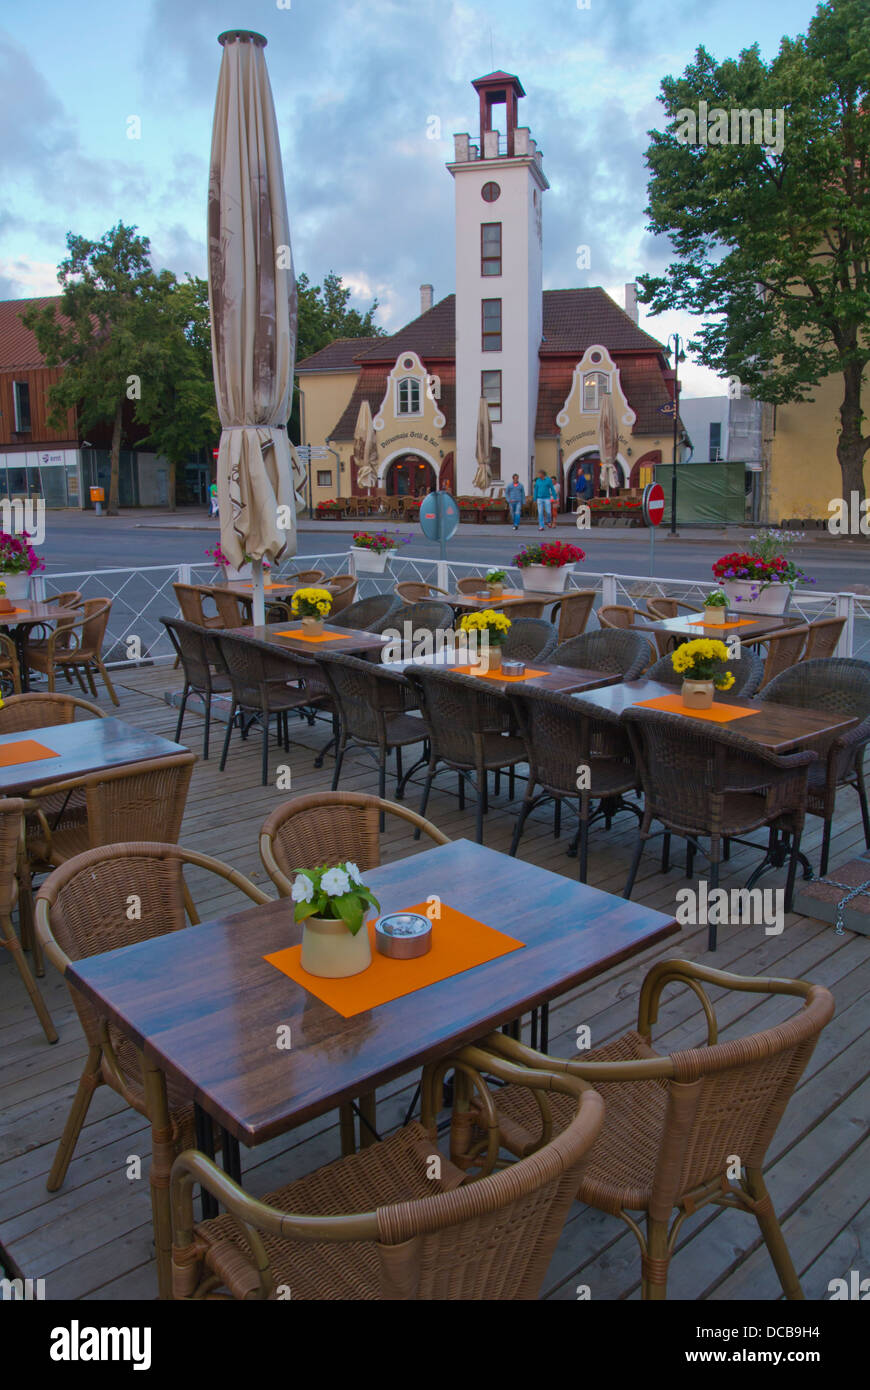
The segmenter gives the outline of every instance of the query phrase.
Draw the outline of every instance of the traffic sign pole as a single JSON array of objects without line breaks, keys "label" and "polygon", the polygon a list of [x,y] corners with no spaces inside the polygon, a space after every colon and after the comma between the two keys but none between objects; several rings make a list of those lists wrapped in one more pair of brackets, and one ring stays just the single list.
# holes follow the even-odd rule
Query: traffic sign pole
[{"label": "traffic sign pole", "polygon": [[665,502],[663,487],[657,483],[650,483],[645,487],[642,499],[642,514],[645,522],[650,531],[650,576],[654,576],[655,556],[655,533],[663,518]]}]

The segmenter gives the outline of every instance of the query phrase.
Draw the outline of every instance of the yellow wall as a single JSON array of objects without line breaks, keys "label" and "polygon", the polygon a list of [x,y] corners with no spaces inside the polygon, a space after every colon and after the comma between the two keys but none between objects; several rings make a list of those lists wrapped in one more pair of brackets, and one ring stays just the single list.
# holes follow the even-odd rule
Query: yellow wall
[{"label": "yellow wall", "polygon": [[[768,522],[776,525],[787,518],[829,518],[828,502],[843,495],[842,476],[836,452],[839,429],[839,409],[843,397],[844,383],[841,373],[824,379],[814,391],[814,401],[776,407],[775,428],[771,445],[768,478]],[[870,376],[865,375],[862,397],[865,411],[870,412]],[[865,462],[865,488],[870,486],[870,462]]]},{"label": "yellow wall", "polygon": [[[353,371],[304,374],[299,378],[304,398],[304,430],[303,443],[322,446],[339,419],[355,387],[358,371]],[[326,459],[312,461],[312,499],[315,506],[320,501],[349,495],[350,490],[350,476],[348,468],[337,476],[336,460],[331,454]],[[332,444],[343,460],[350,456],[352,445]],[[330,485],[317,485],[317,472],[329,471],[331,478]]]}]

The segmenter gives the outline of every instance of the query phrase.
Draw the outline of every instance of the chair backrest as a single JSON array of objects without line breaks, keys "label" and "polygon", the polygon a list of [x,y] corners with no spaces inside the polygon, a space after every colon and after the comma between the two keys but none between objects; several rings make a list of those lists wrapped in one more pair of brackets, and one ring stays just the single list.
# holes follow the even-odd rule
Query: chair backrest
[{"label": "chair backrest", "polygon": [[627,605],[601,605],[597,612],[598,621],[602,628],[627,628],[632,626],[636,616],[640,616],[639,610]]},{"label": "chair backrest", "polygon": [[643,633],[606,628],[580,634],[557,646],[548,659],[551,664],[598,670],[618,675],[625,681],[636,680],[650,663],[650,645]]},{"label": "chair backrest", "polygon": [[645,600],[647,611],[654,618],[658,620],[665,620],[679,616],[681,611],[697,613],[701,611],[700,606],[684,601],[668,597],[658,596],[653,597],[647,596]]},{"label": "chair backrest", "polygon": [[457,592],[469,594],[470,593],[482,593],[486,591],[487,587],[483,576],[467,576],[458,580],[456,586]]},{"label": "chair backrest", "polygon": [[[84,852],[53,871],[40,887],[35,906],[36,929],[47,955],[62,974],[70,960],[77,960],[180,930],[199,920],[182,876],[186,864],[205,870],[227,881],[256,903],[269,902],[269,896],[229,866],[212,857],[165,842],[109,844]],[[82,994],[71,986],[70,992],[90,1044],[101,1041],[98,1015]],[[130,894],[139,898],[139,912],[130,916]]]},{"label": "chair backrest", "polygon": [[805,647],[809,632],[808,625],[802,624],[797,626],[780,630],[764,637],[764,645],[766,649],[762,682],[762,689],[776,676],[798,662]]},{"label": "chair backrest", "polygon": [[211,586],[208,591],[216,606],[221,622],[221,629],[234,629],[251,625],[252,617],[252,600],[220,586]]},{"label": "chair backrest", "polygon": [[342,626],[362,630],[372,630],[376,624],[400,606],[395,594],[388,594],[373,595],[355,602],[342,612]]},{"label": "chair backrest", "polygon": [[584,632],[594,605],[596,594],[594,589],[574,590],[565,593],[551,611],[551,619],[558,624],[557,641],[561,643]]},{"label": "chair backrest", "polygon": [[217,664],[223,665],[218,644],[215,638],[215,629],[206,628],[183,620],[164,617],[160,620],[164,625],[181,661],[187,683],[196,690],[210,692],[212,685],[212,668]]},{"label": "chair backrest", "polygon": [[486,734],[503,732],[509,723],[509,708],[503,696],[486,690],[487,682],[480,678],[421,665],[409,665],[403,675],[415,691],[434,756],[464,767],[475,767],[481,755],[482,741]]},{"label": "chair backrest", "polygon": [[205,627],[205,615],[203,609],[203,593],[212,593],[210,586],[198,586],[174,582],[173,588],[177,598],[181,615],[184,621],[201,627]]},{"label": "chair backrest", "polygon": [[385,738],[385,720],[407,709],[407,685],[403,676],[373,662],[361,660],[345,654],[323,652],[318,654],[317,662],[338,708],[343,731],[351,737],[381,745]]},{"label": "chair backrest", "polygon": [[81,605],[83,598],[81,591],[63,591],[56,594],[50,595],[48,601],[55,605],[66,608],[76,608]]},{"label": "chair backrest", "polygon": [[292,572],[282,576],[282,580],[293,580],[298,587],[317,585],[321,583],[325,578],[325,572],[318,569],[311,569]]},{"label": "chair backrest", "polygon": [[332,595],[333,600],[330,617],[332,617],[350,607],[356,594],[358,581],[355,575],[347,574],[339,574],[328,580],[325,586]]},{"label": "chair backrest", "polygon": [[[56,652],[68,649],[72,643],[71,633],[80,614],[76,611],[81,608],[83,599],[80,591],[64,591],[50,597],[48,601],[57,606],[70,610],[70,616],[56,619],[54,629],[54,648]],[[63,637],[63,633],[71,634]]]},{"label": "chair backrest", "polygon": [[[729,693],[735,697],[740,696],[751,698],[759,689],[763,675],[764,663],[760,655],[753,651],[747,646],[742,646],[740,657],[728,657],[727,668],[734,677],[735,682]],[[681,685],[684,679],[683,674],[675,672],[670,654],[660,658],[644,672],[644,678],[666,684],[677,686]]]},{"label": "chair backrest", "polygon": [[847,619],[843,616],[818,619],[808,624],[809,631],[805,648],[801,660],[820,659],[833,657]]},{"label": "chair backrest", "polygon": [[453,631],[455,626],[454,612],[449,604],[435,600],[429,600],[397,606],[371,628],[374,633],[382,633],[387,629],[397,629],[401,637],[404,635],[404,623],[410,623],[412,632],[424,630],[434,633]]},{"label": "chair backrest", "polygon": [[277,708],[286,702],[288,682],[316,677],[319,671],[318,662],[301,655],[249,637],[236,636],[224,630],[215,630],[213,635],[218,647],[225,672],[229,678],[234,702],[244,708],[268,711],[270,707],[270,696],[275,695]]},{"label": "chair backrest", "polygon": [[837,737],[814,741],[814,748],[822,758],[833,743],[839,759],[837,773],[839,778],[853,770],[857,754],[870,737],[870,663],[856,658],[832,657],[799,662],[775,677],[759,696],[760,700],[855,717],[861,724],[846,731],[841,744]]},{"label": "chair backrest", "polygon": [[0,798],[0,917],[10,918],[16,897],[16,874],[19,846],[23,832],[23,816],[33,810],[32,803],[22,798]]},{"label": "chair backrest", "polygon": [[91,774],[79,780],[85,791],[90,847],[145,840],[175,843],[179,836],[196,755],[190,751],[168,757],[136,763]]},{"label": "chair backrest", "polygon": [[619,717],[570,695],[517,685],[506,692],[518,728],[527,750],[531,781],[560,794],[578,796],[577,775],[581,764],[589,769],[589,784],[585,789],[595,795],[600,785],[599,770],[607,766],[607,789],[616,793],[620,765],[625,774],[620,785],[625,790],[635,785],[637,778],[629,736]]},{"label": "chair backrest", "polygon": [[413,603],[429,599],[438,591],[433,586],[421,581],[401,581],[394,586],[394,594],[405,603]]},{"label": "chair backrest", "polygon": [[539,617],[522,617],[516,618],[511,615],[511,625],[505,642],[502,647],[502,658],[530,661],[535,660],[546,661],[556,645],[557,639],[556,630],[552,624]]},{"label": "chair backrest", "polygon": [[81,649],[83,653],[90,653],[100,656],[112,605],[111,599],[103,597],[85,600],[82,605],[84,620],[81,631]]},{"label": "chair backrest", "polygon": [[379,820],[382,813],[397,817],[422,830],[436,844],[449,843],[449,838],[430,822],[404,806],[372,795],[346,792],[320,792],[298,797],[275,808],[261,827],[259,843],[261,860],[283,897],[288,894],[298,869],[314,864],[331,866],[349,860],[364,872],[381,864]]},{"label": "chair backrest", "polygon": [[40,692],[31,692],[26,694],[14,695],[6,698],[0,710],[0,734],[4,734],[43,727],[72,723],[79,709],[92,717],[105,718],[105,712],[96,705],[81,698],[58,693]]}]

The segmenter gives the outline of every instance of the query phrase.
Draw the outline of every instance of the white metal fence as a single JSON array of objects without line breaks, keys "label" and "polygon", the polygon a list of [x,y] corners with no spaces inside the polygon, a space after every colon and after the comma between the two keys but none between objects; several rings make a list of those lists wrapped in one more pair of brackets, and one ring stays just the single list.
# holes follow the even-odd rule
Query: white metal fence
[{"label": "white metal fence", "polygon": [[[161,618],[178,613],[172,585],[176,582],[206,584],[215,582],[216,570],[210,565],[185,565],[72,572],[33,577],[34,596],[42,599],[72,588],[81,591],[85,598],[106,596],[113,600],[104,653],[111,666],[135,665],[142,661],[161,662],[175,657]],[[568,577],[568,588],[596,588],[596,606],[627,602],[635,606],[644,596],[667,596],[699,602],[710,589],[710,579],[690,580],[592,572],[581,568]],[[802,589],[795,593],[789,611],[809,621],[824,616],[844,616],[846,620],[837,653],[870,659],[870,596]],[[485,574],[490,565],[396,554],[384,576],[360,575],[358,597],[391,590],[397,581],[417,579],[450,591],[460,577]],[[319,568],[329,577],[349,569],[348,551],[296,556],[283,569]],[[522,573],[514,566],[503,566],[519,587]]]}]

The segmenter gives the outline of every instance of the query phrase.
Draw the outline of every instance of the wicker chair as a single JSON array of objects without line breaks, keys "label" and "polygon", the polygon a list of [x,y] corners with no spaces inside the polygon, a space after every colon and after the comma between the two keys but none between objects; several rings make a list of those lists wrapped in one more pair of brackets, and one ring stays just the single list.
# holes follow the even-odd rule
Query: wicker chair
[{"label": "wicker chair", "polygon": [[279,737],[285,750],[289,750],[289,730],[287,718],[290,711],[306,711],[309,723],[313,722],[315,709],[329,703],[329,693],[317,663],[296,653],[283,650],[265,642],[221,632],[215,635],[223,665],[230,682],[231,705],[219,768],[224,771],[236,716],[241,715],[244,738],[251,723],[258,722],[262,731],[262,786],[267,785],[269,728],[272,716],[276,717]]},{"label": "wicker chair", "polygon": [[459,774],[459,807],[464,810],[465,782],[470,781],[477,791],[476,836],[478,843],[483,843],[483,817],[488,808],[488,773],[510,769],[509,795],[513,796],[514,768],[526,759],[523,741],[510,733],[510,709],[503,696],[486,690],[481,678],[446,672],[432,667],[410,665],[403,674],[413,688],[422,713],[430,748],[428,767],[419,812],[425,815],[433,780],[440,763]]},{"label": "wicker chair", "polygon": [[761,690],[779,674],[793,666],[800,660],[809,636],[809,625],[802,624],[797,626],[780,630],[752,640],[752,645],[764,645],[766,649],[764,660],[764,669],[761,686]]},{"label": "wicker chair", "polygon": [[383,800],[386,788],[386,765],[389,754],[396,751],[396,799],[403,798],[405,782],[420,762],[403,774],[402,748],[425,742],[425,727],[418,715],[408,713],[407,686],[403,676],[374,663],[335,653],[324,653],[317,657],[338,713],[339,733],[331,790],[337,790],[345,753],[350,746],[367,749],[375,755],[378,768],[378,794]]},{"label": "wicker chair", "polygon": [[330,616],[334,621],[337,614],[342,613],[352,605],[356,593],[358,581],[356,576],[348,573],[336,575],[329,579],[325,586],[331,592],[333,600]]},{"label": "wicker chair", "polygon": [[188,700],[192,692],[202,699],[204,714],[203,759],[208,759],[211,715],[211,699],[214,694],[231,692],[230,680],[224,669],[219,647],[212,630],[177,619],[162,618],[161,621],[166,628],[184,672],[185,682],[174,739],[179,742]]},{"label": "wicker chair", "polygon": [[538,661],[547,661],[557,642],[557,633],[552,624],[539,617],[525,617],[523,618],[512,618],[511,625],[502,648],[502,659],[519,659],[527,662]]},{"label": "wicker chair", "polygon": [[802,655],[801,660],[820,659],[833,657],[846,621],[846,617],[831,617],[814,620],[808,624],[809,630],[805,649]]},{"label": "wicker chair", "polygon": [[72,620],[62,619],[43,645],[39,643],[29,644],[26,650],[28,666],[47,676],[49,691],[54,692],[56,672],[75,673],[84,692],[85,688],[82,677],[86,675],[92,696],[97,696],[93,673],[99,672],[114,705],[118,706],[119,702],[102,659],[102,646],[111,609],[111,600],[98,598],[84,601],[82,615]]},{"label": "wicker chair", "polygon": [[[49,596],[48,602],[66,610],[80,610],[83,600],[81,591],[72,591],[62,591]],[[29,628],[26,637],[26,641],[37,645],[44,644],[53,628],[51,623],[42,623]],[[63,619],[57,619],[54,625],[55,629],[60,624],[66,624],[67,620]],[[68,683],[72,684],[72,676],[68,670],[65,674]],[[65,625],[62,630],[70,630]],[[63,642],[56,644],[63,646]]]},{"label": "wicker chair", "polygon": [[[506,693],[520,734],[524,742],[529,769],[527,790],[518,816],[509,853],[515,856],[528,814],[540,804],[553,798],[556,805],[555,834],[559,834],[561,803],[566,799],[579,807],[579,880],[587,882],[589,828],[600,817],[606,819],[607,827],[616,812],[629,809],[640,818],[640,807],[624,800],[624,793],[640,790],[640,781],[628,735],[620,717],[573,696],[554,692],[516,687]],[[580,768],[588,770],[589,787],[580,789],[578,785]],[[593,802],[600,803],[597,812],[592,811]]]},{"label": "wicker chair", "polygon": [[449,843],[449,838],[433,824],[402,805],[363,793],[320,792],[298,797],[275,808],[261,827],[259,842],[260,856],[266,870],[282,897],[288,897],[299,865],[314,863],[331,865],[350,860],[364,872],[381,865],[379,821],[386,814],[397,817],[422,830],[437,845]]},{"label": "wicker chair", "polygon": [[[85,851],[124,841],[159,840],[166,843],[175,843],[179,836],[193,767],[197,755],[187,751],[173,756],[122,765],[35,789],[30,795],[39,819],[41,833],[28,840],[27,849],[32,871],[41,872],[47,867],[57,867]],[[70,820],[62,810],[51,824],[43,808],[44,797],[58,797],[79,789],[84,792],[87,814],[83,821],[78,816]]]},{"label": "wicker chair", "polygon": [[[621,1218],[639,1241],[643,1299],[659,1300],[666,1298],[668,1270],[678,1230],[687,1216],[706,1204],[735,1208],[755,1217],[787,1299],[804,1297],[762,1174],[766,1153],[823,1028],[834,1015],[834,998],[826,988],[802,980],[746,978],[682,960],[660,960],[646,975],[640,994],[637,1029],[579,1058],[563,1061],[538,1054],[500,1033],[481,1044],[519,1065],[583,1077],[605,1100],[606,1116],[601,1134],[582,1171],[576,1195],[579,1202]],[[713,1005],[703,988],[705,984],[737,994],[789,996],[803,1001],[800,1010],[763,1031],[720,1043]],[[657,1020],[661,991],[669,982],[688,986],[700,997],[707,1019],[707,1044],[659,1055],[652,1046],[652,1024]],[[502,1144],[521,1156],[541,1144],[541,1111],[522,1089],[509,1085],[496,1092]],[[572,1117],[560,1094],[552,1096],[552,1130],[559,1131]],[[743,1176],[735,1183],[728,1170],[737,1154]],[[480,1137],[466,1119],[464,1146]],[[489,1128],[492,1117],[482,1114],[479,1122]],[[637,1219],[645,1216],[645,1235]]]},{"label": "wicker chair", "polygon": [[420,581],[401,581],[394,586],[394,593],[404,604],[422,602],[438,595],[446,595],[447,591],[441,589],[436,586]]},{"label": "wicker chair", "polygon": [[576,636],[557,646],[548,659],[552,664],[599,671],[619,675],[622,681],[637,680],[649,665],[650,657],[650,646],[643,634],[626,630],[600,629]]},{"label": "wicker chair", "polygon": [[[23,879],[26,872],[24,865],[24,816],[32,809],[30,803],[20,798],[1,798],[0,803],[0,944],[8,950],[25,986],[48,1042],[57,1043],[58,1035],[26,960],[22,945],[12,923],[12,912],[19,895],[19,876]],[[22,916],[22,934],[25,928]],[[29,879],[25,887],[29,890]]]},{"label": "wicker chair", "polygon": [[476,594],[483,593],[487,588],[484,577],[481,574],[476,576],[469,576],[459,579],[456,584],[456,588],[457,592],[465,594]]},{"label": "wicker chair", "polygon": [[560,644],[584,632],[593,609],[596,593],[594,589],[567,591],[551,610],[551,621],[557,624],[557,640]]},{"label": "wicker chair", "polygon": [[187,623],[203,628],[220,628],[223,624],[219,613],[211,616],[206,616],[203,605],[204,599],[208,598],[216,603],[215,595],[217,586],[189,585],[175,582],[173,585],[182,619]]},{"label": "wicker chair", "polygon": [[683,613],[699,614],[703,611],[700,606],[681,600],[660,596],[652,597],[646,596],[645,601],[647,610],[650,616],[657,620],[662,621],[679,616]]},{"label": "wicker chair", "polygon": [[[257,1202],[200,1153],[183,1153],[173,1165],[171,1189],[173,1217],[172,1279],[176,1299],[201,1298],[223,1287],[236,1299],[274,1299],[288,1286],[294,1299],[464,1301],[535,1300],[561,1233],[587,1155],[601,1130],[604,1108],[599,1096],[572,1078],[516,1067],[478,1048],[468,1048],[424,1069],[422,1122],[405,1125],[393,1135],[305,1176]],[[503,1171],[494,1172],[495,1106],[483,1074],[530,1089],[547,1108],[551,1091],[573,1111],[559,1137]],[[473,1182],[443,1154],[434,1178],[430,1158],[437,1153],[437,1123],[442,1079],[447,1067],[453,1068],[464,1095],[474,1085],[492,1122],[486,1173]],[[194,1183],[216,1195],[227,1214],[195,1224],[193,1209]]]},{"label": "wicker chair", "polygon": [[[662,869],[667,868],[671,832],[687,840],[692,851],[701,835],[710,838],[710,889],[717,888],[724,840],[733,840],[763,826],[770,829],[771,842],[781,830],[792,836],[785,896],[785,911],[791,911],[795,874],[806,809],[808,768],[816,759],[815,752],[805,751],[779,756],[724,726],[703,725],[679,715],[632,706],[624,711],[644,792],[644,813],[624,894],[629,899],[652,820],[660,821],[665,831]],[[716,950],[717,928],[714,922],[709,923],[708,949]],[[691,878],[691,853],[686,870]]]},{"label": "wicker chair", "polygon": [[353,603],[342,612],[342,626],[364,631],[373,630],[373,626],[386,617],[400,606],[394,594],[376,594]]},{"label": "wicker chair", "polygon": [[856,726],[821,746],[815,743],[820,759],[809,769],[807,810],[824,821],[820,874],[824,876],[828,868],[831,834],[837,790],[848,785],[858,792],[866,847],[870,848],[870,823],[863,767],[864,750],[870,737],[870,663],[852,658],[830,658],[799,662],[775,678],[761,693],[759,700],[855,716],[859,721]]},{"label": "wicker chair", "polygon": [[92,717],[103,718],[107,716],[100,707],[84,699],[60,693],[30,692],[8,697],[0,708],[0,735],[75,722],[76,711],[82,710]]},{"label": "wicker chair", "polygon": [[[749,698],[755,695],[761,684],[764,666],[763,658],[744,645],[740,657],[728,657],[727,668],[733,675],[735,683],[729,692],[731,696]],[[642,674],[645,679],[676,686],[682,685],[684,676],[674,670],[671,654],[660,658]]]},{"label": "wicker chair", "polygon": [[296,587],[316,586],[322,583],[326,577],[324,572],[318,569],[311,569],[293,572],[289,572],[280,576],[282,581],[293,581]]},{"label": "wicker chair", "polygon": [[219,586],[213,586],[210,592],[218,611],[218,620],[215,630],[224,631],[250,626],[253,621],[253,599]]},{"label": "wicker chair", "polygon": [[16,697],[21,694],[21,675],[17,649],[14,641],[5,633],[0,633],[0,679],[5,682],[4,688],[11,684],[13,693]]},{"label": "wicker chair", "polygon": [[[602,605],[596,612],[601,629],[622,629],[631,628],[637,618],[645,620],[649,617],[640,610],[627,605]],[[644,635],[650,649],[650,661],[657,655],[662,656],[666,654],[675,641],[671,633],[649,633]]]},{"label": "wicker chair", "polygon": [[397,629],[401,635],[405,632],[404,624],[409,624],[412,633],[422,629],[432,633],[453,631],[455,621],[453,610],[449,604],[439,601],[431,600],[395,606],[381,619],[373,624],[370,630],[375,633],[382,633],[387,629]]},{"label": "wicker chair", "polygon": [[[46,953],[62,975],[71,962],[179,930],[200,920],[182,873],[186,864],[217,876],[260,905],[269,901],[268,895],[229,866],[212,857],[168,843],[113,844],[76,856],[44,881],[36,900],[36,929]],[[88,1043],[88,1055],[47,1183],[48,1191],[55,1191],[62,1185],[95,1089],[105,1083],[147,1119],[140,1052],[115,1024],[100,1017],[82,993],[68,986]],[[193,1099],[168,1082],[171,1124],[170,1141],[177,1152],[194,1144]],[[129,913],[130,894],[139,898],[140,913],[131,919]]]}]

